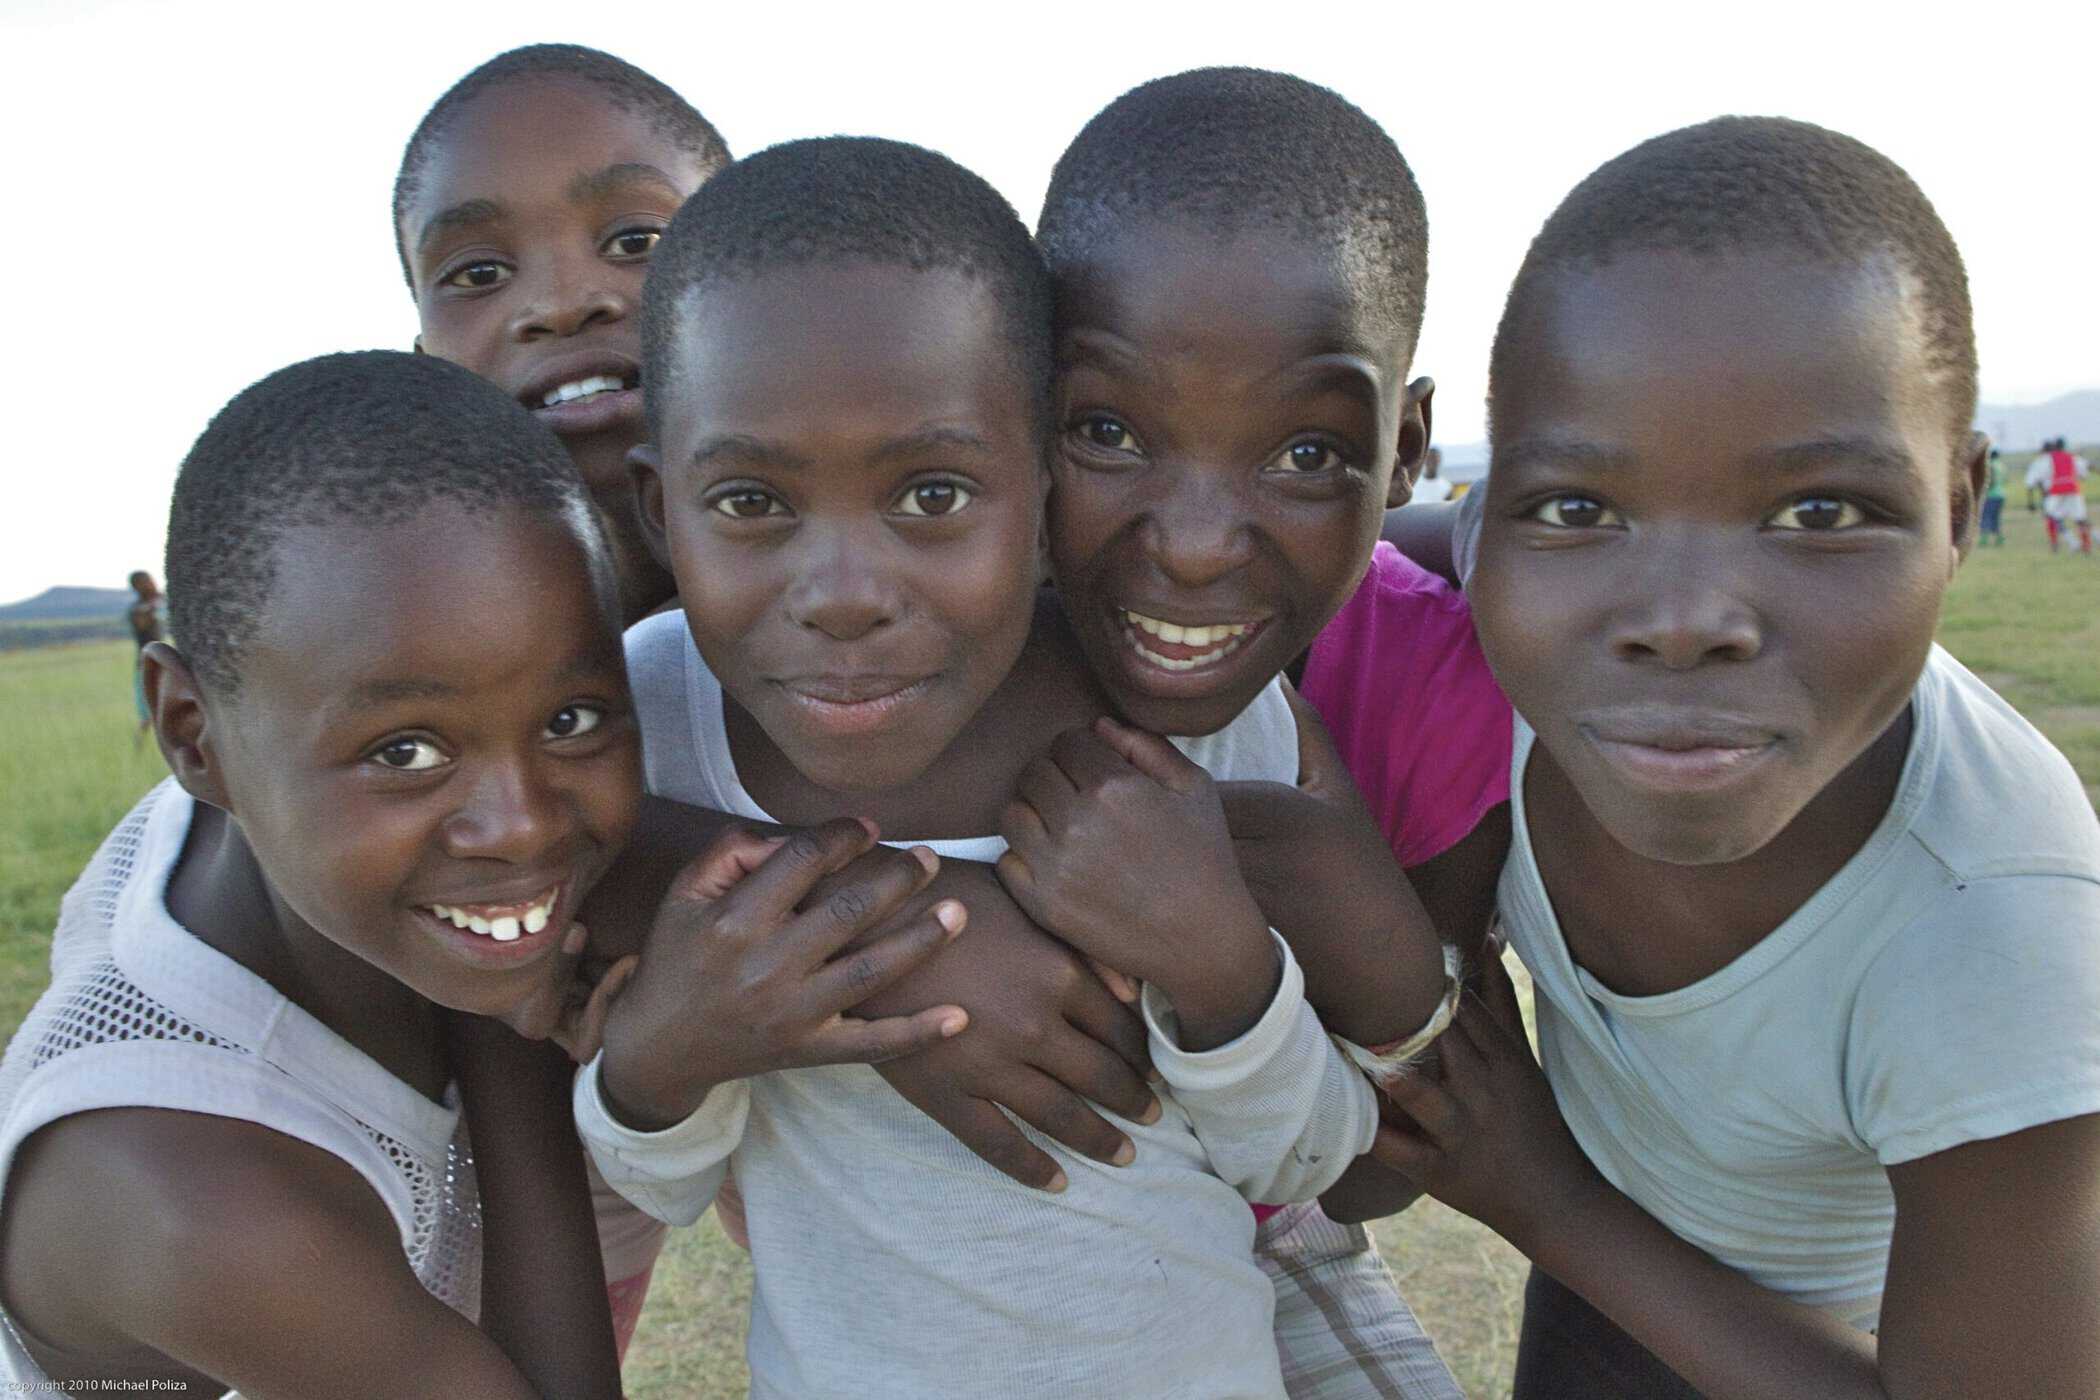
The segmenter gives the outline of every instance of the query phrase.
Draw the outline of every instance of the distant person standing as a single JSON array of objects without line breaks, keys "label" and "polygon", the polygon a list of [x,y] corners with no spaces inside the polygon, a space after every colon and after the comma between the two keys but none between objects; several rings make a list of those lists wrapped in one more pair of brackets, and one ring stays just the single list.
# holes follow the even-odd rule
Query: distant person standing
[{"label": "distant person standing", "polygon": [[1423,473],[1415,483],[1410,501],[1417,504],[1427,504],[1448,501],[1452,495],[1452,487],[1449,481],[1440,476],[1441,452],[1439,448],[1431,447],[1426,450]]},{"label": "distant person standing", "polygon": [[1989,451],[1987,485],[1982,504],[1979,533],[1979,543],[1986,545],[1994,542],[2001,547],[2006,543],[2002,528],[2002,514],[2006,498],[2005,481],[2005,470],[1999,450],[1994,447]]},{"label": "distant person standing", "polygon": [[2044,494],[2042,507],[2050,552],[2058,552],[2062,528],[2066,524],[2075,525],[2079,536],[2079,552],[2091,554],[2092,538],[2082,483],[2089,473],[2089,463],[2068,451],[2066,438],[2061,437],[2046,443],[2029,467],[2026,479],[2029,486],[2039,486]]},{"label": "distant person standing", "polygon": [[134,743],[142,743],[145,735],[151,731],[151,721],[143,685],[143,672],[139,657],[148,643],[165,639],[167,602],[152,574],[140,569],[129,576],[129,583],[136,596],[127,609],[127,618],[135,643],[134,672],[134,692],[139,724]]}]

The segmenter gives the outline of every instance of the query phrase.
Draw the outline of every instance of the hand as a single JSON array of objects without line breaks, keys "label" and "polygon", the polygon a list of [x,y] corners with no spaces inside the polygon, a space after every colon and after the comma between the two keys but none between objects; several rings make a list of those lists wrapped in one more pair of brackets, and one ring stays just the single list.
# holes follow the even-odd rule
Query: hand
[{"label": "hand", "polygon": [[1529,1050],[1510,977],[1498,958],[1483,968],[1481,995],[1467,994],[1455,1023],[1436,1042],[1442,1082],[1425,1074],[1412,1075],[1387,1089],[1388,1100],[1410,1126],[1398,1126],[1392,1114],[1379,1130],[1370,1155],[1449,1206],[1482,1221],[1529,1254],[1541,1231],[1566,1218],[1580,1196],[1603,1183],[1567,1128],[1544,1075]]},{"label": "hand", "polygon": [[971,912],[969,938],[945,949],[855,1011],[871,1015],[937,1001],[962,1005],[972,1014],[969,1032],[877,1067],[893,1088],[988,1163],[1026,1186],[1062,1190],[1065,1174],[1052,1157],[1033,1145],[998,1106],[1079,1153],[1109,1163],[1127,1162],[1134,1149],[1129,1137],[1094,1111],[1088,1100],[1136,1122],[1152,1123],[1162,1110],[1146,1083],[1150,1068],[1145,1027],[1134,1012],[1115,998],[1075,953],[1028,921],[984,865],[947,861],[921,900],[937,894],[963,898]]},{"label": "hand", "polygon": [[[964,927],[964,906],[951,899],[894,919],[904,901],[925,885],[939,864],[931,852],[874,846],[871,826],[842,819],[785,837],[760,835],[740,828],[727,831],[675,879],[644,947],[641,964],[606,1019],[603,1088],[617,1118],[646,1130],[662,1129],[691,1115],[714,1085],[776,1069],[831,1063],[870,1062],[900,1055],[958,1033],[968,1021],[960,1006],[945,1005],[871,1022],[844,1014],[933,953]],[[832,873],[841,875],[823,901],[802,908],[809,892]]]},{"label": "hand", "polygon": [[558,949],[553,976],[526,1001],[495,1017],[525,1040],[553,1040],[578,1064],[587,1063],[599,1050],[609,1009],[639,960],[632,954],[609,963],[585,959],[590,934],[582,922],[573,922]]},{"label": "hand", "polygon": [[1159,986],[1174,1004],[1186,1031],[1201,1023],[1233,1027],[1220,1035],[1198,1034],[1216,1044],[1252,1023],[1274,989],[1276,964],[1265,921],[1240,876],[1222,806],[1208,774],[1162,739],[1103,718],[1090,728],[1068,731],[1024,770],[1001,824],[1010,848],[996,865],[1002,882],[1029,916],[1099,963]]}]

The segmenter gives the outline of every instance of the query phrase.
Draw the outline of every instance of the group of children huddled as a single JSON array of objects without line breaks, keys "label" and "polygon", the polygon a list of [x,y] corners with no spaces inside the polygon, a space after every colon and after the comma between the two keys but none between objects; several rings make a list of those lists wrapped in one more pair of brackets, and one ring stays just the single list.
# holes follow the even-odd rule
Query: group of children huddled
[{"label": "group of children huddled", "polygon": [[[16,1383],[178,1385],[216,1396],[612,1396],[666,1225],[716,1210],[755,1266],[748,1347],[754,1396],[1456,1397],[1362,1225],[1429,1193],[1489,1224],[1534,1260],[1517,1367],[1520,1397],[2092,1396],[2100,1373],[2100,828],[2070,766],[1932,638],[1986,479],[1966,278],[1948,233],[1902,170],[1854,140],[1792,120],[1724,118],[1650,140],[1601,168],[1562,202],[1518,271],[1492,352],[1492,473],[1456,507],[1405,507],[1430,446],[1432,382],[1410,376],[1428,276],[1424,201],[1391,138],[1335,93],[1274,72],[1205,69],[1141,85],[1090,121],[1057,164],[1034,236],[987,183],[932,151],[871,137],[797,140],[733,162],[716,130],[668,87],[607,54],[550,44],[501,55],[444,94],[409,141],[393,205],[421,354],[337,354],[276,372],[226,405],[182,464],[168,532],[169,634],[144,652],[145,699],[172,774],[111,834],[61,907],[47,991],[0,1066],[0,1346]],[[1535,979],[1541,1072],[1498,957],[1508,944]]]}]

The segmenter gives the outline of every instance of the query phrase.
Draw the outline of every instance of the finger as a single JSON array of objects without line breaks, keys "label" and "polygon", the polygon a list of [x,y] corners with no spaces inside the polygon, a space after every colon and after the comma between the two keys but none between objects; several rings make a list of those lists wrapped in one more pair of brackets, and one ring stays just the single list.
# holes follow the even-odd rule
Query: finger
[{"label": "finger", "polygon": [[763,835],[741,825],[724,830],[674,876],[665,899],[693,903],[710,903],[720,899],[743,879],[760,868],[787,838],[776,835]]},{"label": "finger", "polygon": [[[1083,1034],[1115,1053],[1140,1079],[1156,1083],[1157,1075],[1149,1053],[1149,1039],[1145,1024],[1134,1005],[1123,1003],[1109,994],[1106,987],[1081,981],[1064,997],[1063,1018]],[[1153,1121],[1152,1117],[1125,1113],[1147,1123]],[[1102,1102],[1116,1108],[1113,1100],[1095,1095]]]},{"label": "finger", "polygon": [[1297,785],[1301,790],[1317,796],[1326,795],[1336,790],[1338,782],[1353,783],[1323,719],[1309,702],[1292,686],[1285,682],[1284,693],[1296,724],[1299,767]]},{"label": "finger", "polygon": [[1483,1029],[1492,1032],[1493,1023],[1475,993],[1467,992],[1461,995],[1454,1020],[1437,1039],[1435,1044],[1445,1079],[1457,1088],[1474,1083],[1486,1075],[1488,1068],[1488,1057],[1492,1042],[1483,1036]]},{"label": "finger", "polygon": [[[1031,1049],[1030,1058],[1035,1068],[1076,1095],[1092,1101],[1129,1120],[1147,1124],[1157,1121],[1161,1106],[1145,1082],[1118,1050],[1103,1044],[1077,1026],[1068,1024],[1053,1028],[1043,1043]],[[1070,1145],[1084,1150],[1079,1143],[1060,1137]]]},{"label": "finger", "polygon": [[629,955],[615,963],[598,981],[583,1004],[565,1014],[563,1026],[554,1037],[578,1064],[587,1064],[602,1047],[605,1024],[614,1001],[639,964],[639,955]]},{"label": "finger", "polygon": [[1085,961],[1107,990],[1119,1001],[1127,1005],[1134,1005],[1139,1001],[1140,987],[1136,980],[1090,956],[1086,956]]},{"label": "finger", "polygon": [[1423,1185],[1432,1172],[1443,1164],[1443,1150],[1419,1135],[1382,1123],[1377,1131],[1369,1155],[1379,1163],[1397,1172],[1419,1186]]},{"label": "finger", "polygon": [[1066,1175],[1055,1159],[1031,1143],[1005,1114],[989,1101],[969,1097],[957,1105],[943,1105],[942,1115],[929,1114],[964,1146],[996,1170],[1027,1187],[1054,1192],[1066,1189]]},{"label": "finger", "polygon": [[1190,792],[1208,780],[1206,772],[1161,736],[1129,726],[1105,716],[1096,721],[1093,732],[1109,750],[1154,781],[1174,792]]},{"label": "finger", "polygon": [[872,1064],[918,1051],[960,1033],[968,1024],[967,1013],[959,1006],[945,1004],[910,1015],[866,1020],[839,1014],[818,1028],[806,1044],[806,1052],[796,1062],[805,1065],[863,1063]]},{"label": "finger", "polygon": [[720,898],[735,902],[739,914],[749,913],[753,930],[771,933],[783,923],[823,877],[837,871],[871,848],[876,837],[872,823],[843,817],[792,833]]},{"label": "finger", "polygon": [[1094,727],[1067,730],[1054,739],[1048,752],[1049,758],[1081,794],[1096,792],[1111,781],[1130,776],[1134,766],[1097,732],[1100,724],[1099,720]]},{"label": "finger", "polygon": [[1049,1075],[1025,1070],[1010,1085],[1000,1088],[1004,1107],[1042,1134],[1084,1156],[1113,1165],[1128,1165],[1137,1155],[1133,1140],[1095,1113],[1084,1100]]},{"label": "finger", "polygon": [[813,969],[852,944],[874,941],[872,937],[929,878],[927,862],[938,863],[930,851],[879,846],[855,856],[834,881],[827,882],[821,902],[810,901],[777,935],[783,956],[794,959],[801,966]]},{"label": "finger", "polygon": [[809,991],[817,1007],[828,1011],[848,1011],[901,979],[962,931],[966,921],[965,907],[956,900],[942,900],[924,915],[909,922],[903,928],[846,951],[819,968],[810,979]]},{"label": "finger", "polygon": [[[879,863],[897,861],[897,848],[877,846],[840,869],[822,877],[797,906],[798,914],[826,907],[836,894],[858,881],[864,881]],[[915,893],[933,879],[939,868],[939,858],[929,847],[913,846],[901,852],[918,866],[911,892]],[[910,867],[900,864],[898,868],[910,873]]]},{"label": "finger", "polygon": [[732,1242],[748,1253],[750,1249],[747,1221],[741,1191],[736,1184],[733,1174],[726,1174],[713,1201],[719,1226]]},{"label": "finger", "polygon": [[1513,980],[1506,964],[1496,948],[1490,955],[1484,957],[1481,978],[1481,996],[1490,1011],[1505,1030],[1520,1038],[1524,1037],[1524,1023]]},{"label": "finger", "polygon": [[1026,800],[1016,797],[1007,803],[1002,812],[1000,832],[1010,851],[1016,854],[1024,870],[1029,871],[1031,886],[1033,867],[1051,858],[1052,850],[1049,832],[1039,812]]},{"label": "finger", "polygon": [[1441,1150],[1456,1151],[1463,1141],[1464,1120],[1456,1100],[1441,1085],[1420,1074],[1412,1074],[1384,1086],[1382,1092],[1389,1103],[1407,1117],[1424,1136]]},{"label": "finger", "polygon": [[1064,829],[1078,803],[1079,792],[1069,775],[1046,755],[1038,755],[1022,771],[1016,780],[1015,801],[1031,809],[1045,833],[1055,833]]}]

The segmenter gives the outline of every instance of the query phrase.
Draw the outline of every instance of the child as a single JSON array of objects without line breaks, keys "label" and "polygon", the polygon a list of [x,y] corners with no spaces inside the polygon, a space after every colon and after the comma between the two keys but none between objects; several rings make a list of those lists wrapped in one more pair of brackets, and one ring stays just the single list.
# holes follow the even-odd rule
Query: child
[{"label": "child", "polygon": [[2026,477],[2027,486],[2043,493],[2042,507],[2049,549],[2058,553],[2064,524],[2075,525],[2079,538],[2079,552],[2091,554],[2092,538],[2082,483],[2088,474],[2088,466],[2084,459],[2071,453],[2063,437],[2043,443],[2043,449],[2030,464]]},{"label": "child", "polygon": [[[560,444],[481,380],[440,362],[384,352],[321,358],[278,372],[241,394],[213,421],[182,466],[170,520],[168,573],[180,653],[155,641],[143,663],[159,741],[173,774],[119,825],[64,903],[53,950],[53,982],[15,1035],[0,1073],[0,1278],[6,1371],[15,1389],[163,1389],[309,1396],[619,1394],[579,1154],[562,1110],[566,1062],[483,1017],[545,1031],[561,1004],[579,943],[570,915],[623,842],[636,804],[637,760],[606,549]],[[489,1188],[486,1220],[477,1207],[476,1166]],[[479,1161],[465,1155],[460,1094]]]},{"label": "child", "polygon": [[[776,147],[735,167],[694,196],[660,246],[644,313],[653,443],[642,479],[644,516],[673,564],[686,617],[653,619],[630,634],[652,791],[756,818],[822,818],[850,805],[895,834],[941,840],[946,857],[996,857],[1002,808],[1046,735],[1094,721],[1102,706],[1064,633],[1034,618],[1049,369],[1048,280],[1017,219],[985,184],[931,153],[886,142],[838,139]],[[778,895],[733,890],[673,943],[660,924],[634,984],[615,1006],[603,1057],[578,1080],[577,1116],[607,1177],[665,1219],[694,1219],[732,1159],[747,1202],[757,1282],[749,1345],[754,1393],[1099,1394],[1176,1388],[1202,1395],[1281,1395],[1268,1282],[1253,1265],[1247,1197],[1302,1200],[1331,1183],[1372,1130],[1363,1083],[1306,1010],[1300,972],[1240,883],[1216,794],[1197,765],[1150,737],[1108,726],[1068,732],[1056,751],[1093,765],[1086,782],[1118,792],[1120,867],[1148,878],[1159,909],[1141,928],[1086,929],[1085,952],[1146,979],[1153,1055],[1172,1090],[1155,1121],[1125,1121],[1116,1166],[1067,1155],[1051,1195],[1000,1178],[861,1070],[805,1069],[819,1024],[798,1013],[801,986],[828,973],[770,935]],[[1297,746],[1280,689],[1189,755],[1225,776],[1295,777]],[[1437,1007],[1434,943],[1418,925],[1370,981],[1409,1029]],[[1030,791],[1050,830],[1038,847],[1048,877],[1082,792]]]},{"label": "child", "polygon": [[[1427,228],[1421,195],[1399,150],[1369,117],[1333,93],[1285,74],[1209,68],[1147,83],[1120,97],[1089,123],[1057,163],[1038,230],[1059,291],[1060,427],[1049,533],[1057,584],[1093,671],[1123,716],[1159,733],[1204,734],[1229,721],[1287,666],[1332,729],[1344,759],[1442,935],[1471,949],[1485,930],[1493,881],[1507,843],[1508,718],[1457,593],[1376,541],[1385,507],[1401,503],[1428,447],[1431,381],[1407,382],[1427,283]],[[1359,1225],[1338,1226],[1310,1204],[1266,1220],[1257,1247],[1278,1291],[1277,1331],[1293,1396],[1457,1393]],[[1395,1210],[1405,1199],[1356,1179],[1327,1202],[1351,1221]],[[1303,872],[1284,869],[1274,879],[1295,888]]]},{"label": "child", "polygon": [[[685,198],[730,158],[716,129],[669,87],[619,58],[575,45],[537,45],[508,51],[474,69],[437,100],[408,142],[396,180],[393,209],[397,249],[419,312],[418,349],[463,365],[515,396],[568,447],[602,514],[619,576],[624,621],[632,622],[670,600],[674,584],[640,535],[626,453],[643,439],[638,312],[642,282],[655,241]],[[592,1174],[604,1261],[622,1355],[639,1319],[665,1232]]]},{"label": "child", "polygon": [[672,89],[634,66],[605,53],[575,45],[543,44],[507,51],[464,76],[431,107],[406,146],[393,193],[393,220],[398,253],[419,313],[418,350],[463,364],[513,395],[563,439],[606,519],[620,579],[624,617],[631,622],[670,600],[669,572],[650,556],[638,528],[626,453],[643,438],[636,312],[650,251],[684,198],[731,159],[717,130]]},{"label": "child", "polygon": [[1502,923],[1534,978],[1547,1093],[1512,1021],[1468,1013],[1442,1052],[1447,1084],[1399,1090],[1426,1135],[1383,1137],[1380,1152],[1440,1197],[1490,1223],[1534,1259],[1516,1386],[1518,1396],[2078,1396],[2099,1394],[2100,1148],[2100,829],[2071,769],[2043,737],[1932,641],[1943,594],[1967,547],[1988,444],[1970,431],[1976,388],[1971,312],[1960,255],[1924,196],[1895,164],[1854,140],[1795,121],[1725,118],[1656,138],[1605,165],[1569,195],[1533,244],[1508,300],[1491,363],[1494,458],[1470,590],[1483,643],[1521,718],[1513,759],[1516,847],[1499,889]]},{"label": "child", "polygon": [[143,653],[148,644],[162,639],[166,626],[167,602],[150,572],[138,570],[130,574],[128,582],[136,597],[127,609],[126,618],[135,643],[134,692],[139,724],[136,747],[151,730],[152,723],[145,696]]},{"label": "child", "polygon": [[1993,544],[2003,547],[2005,542],[2002,525],[2002,515],[2006,497],[2005,482],[2005,470],[1998,447],[1994,446],[1989,449],[1987,464],[1987,477],[1982,503],[1978,541],[1979,545],[1986,546]]}]

